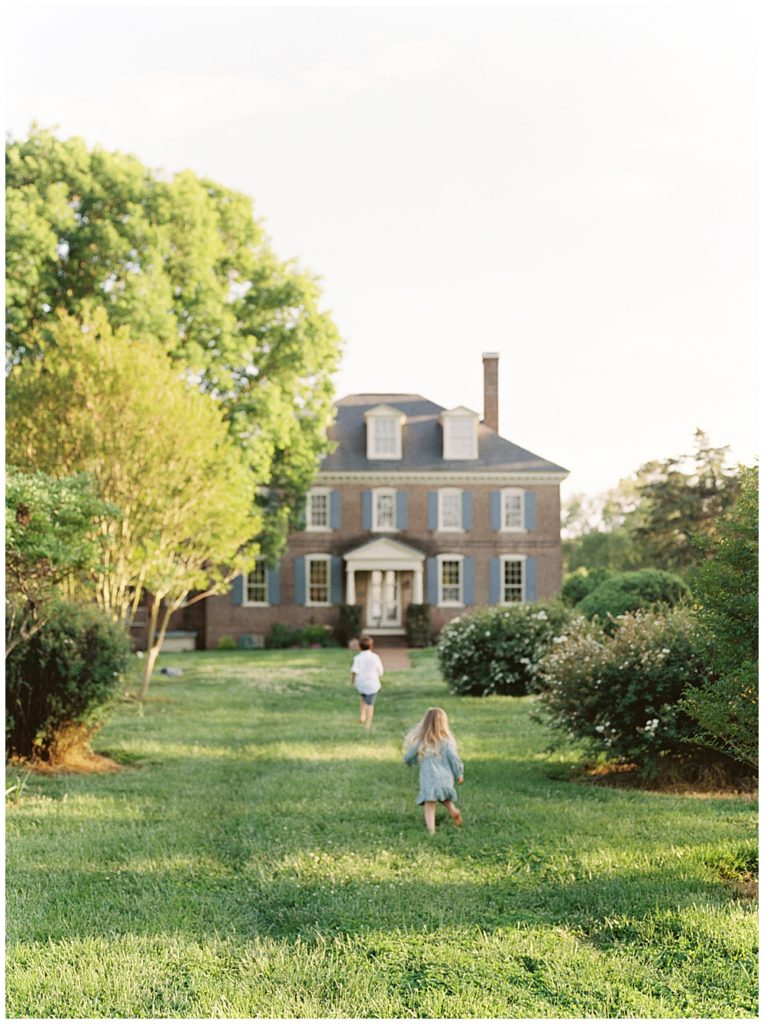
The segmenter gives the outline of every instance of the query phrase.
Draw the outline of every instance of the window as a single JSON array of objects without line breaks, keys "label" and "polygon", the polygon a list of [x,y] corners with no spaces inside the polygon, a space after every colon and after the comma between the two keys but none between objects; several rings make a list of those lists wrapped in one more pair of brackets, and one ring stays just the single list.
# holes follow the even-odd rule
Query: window
[{"label": "window", "polygon": [[367,411],[365,417],[367,428],[367,459],[400,459],[402,455],[402,427],[406,417],[399,411],[389,406],[379,406],[374,409]]},{"label": "window", "polygon": [[396,529],[396,491],[388,489],[377,489],[372,492],[372,529],[380,531]]},{"label": "window", "polygon": [[501,530],[521,530],[525,529],[524,516],[524,491],[515,489],[504,489],[501,495]]},{"label": "window", "polygon": [[439,586],[438,605],[463,606],[463,556],[446,556],[438,556],[438,580]]},{"label": "window", "polygon": [[440,490],[438,497],[439,503],[438,530],[454,530],[461,531],[463,527],[462,511],[463,503],[461,490]]},{"label": "window", "polygon": [[441,421],[443,429],[443,458],[447,460],[459,460],[476,459],[478,455],[477,426],[478,420],[477,414],[462,407],[441,414]]},{"label": "window", "polygon": [[330,605],[330,556],[315,555],[306,557],[307,569],[307,605]]},{"label": "window", "polygon": [[266,563],[264,559],[257,559],[252,570],[245,576],[245,582],[244,605],[268,605],[267,584],[267,574]]},{"label": "window", "polygon": [[328,489],[313,488],[308,494],[306,512],[306,530],[313,531],[325,531],[330,529],[330,493]]},{"label": "window", "polygon": [[524,567],[524,559],[516,556],[506,556],[501,559],[501,582],[500,603],[505,604],[521,603],[523,599]]}]

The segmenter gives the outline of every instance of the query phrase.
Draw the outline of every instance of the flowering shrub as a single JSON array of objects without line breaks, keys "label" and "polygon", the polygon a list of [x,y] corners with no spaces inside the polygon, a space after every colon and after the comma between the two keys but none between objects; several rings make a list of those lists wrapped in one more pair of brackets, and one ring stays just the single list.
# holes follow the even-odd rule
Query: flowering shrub
[{"label": "flowering shrub", "polygon": [[669,754],[688,759],[698,756],[696,749],[687,742],[696,732],[694,723],[678,704],[686,689],[708,679],[694,620],[686,609],[673,609],[665,612],[639,611],[621,616],[613,636],[607,634],[598,622],[590,623],[580,616],[572,621],[564,636],[551,646],[538,666],[540,719],[553,729],[584,742],[592,753],[601,753],[621,762],[637,763],[647,775],[655,773],[662,758]]},{"label": "flowering shrub", "polygon": [[481,696],[495,693],[521,695],[529,691],[534,684],[539,660],[554,637],[562,631],[571,614],[561,603],[537,603],[498,608],[480,609],[451,621],[442,629],[437,647],[440,669],[453,692]]}]

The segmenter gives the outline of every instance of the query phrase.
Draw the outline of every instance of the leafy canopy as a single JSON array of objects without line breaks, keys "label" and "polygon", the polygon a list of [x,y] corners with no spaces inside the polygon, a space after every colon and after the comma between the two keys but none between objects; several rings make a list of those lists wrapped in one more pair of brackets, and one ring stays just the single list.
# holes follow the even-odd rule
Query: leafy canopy
[{"label": "leafy canopy", "polygon": [[39,355],[57,309],[81,317],[88,303],[104,306],[111,327],[130,325],[133,338],[154,337],[174,362],[188,369],[201,390],[217,397],[233,439],[244,449],[257,480],[271,489],[258,499],[266,514],[261,526],[264,551],[274,557],[296,519],[299,500],[312,481],[320,457],[324,454],[333,398],[331,379],[339,357],[339,335],[329,315],[320,309],[320,293],[315,278],[276,257],[247,196],[187,171],[168,177],[145,167],[135,157],[88,148],[81,139],[60,140],[47,131],[33,129],[27,139],[12,142],[7,149],[7,336],[11,361],[19,363]]}]

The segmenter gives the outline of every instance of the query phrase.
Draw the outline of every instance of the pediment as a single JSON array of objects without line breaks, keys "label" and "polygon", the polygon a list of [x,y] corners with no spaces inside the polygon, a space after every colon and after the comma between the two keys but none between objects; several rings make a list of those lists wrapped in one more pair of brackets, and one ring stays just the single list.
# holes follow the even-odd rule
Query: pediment
[{"label": "pediment", "polygon": [[350,563],[357,562],[381,564],[406,562],[419,564],[423,563],[425,555],[422,551],[388,537],[380,537],[363,544],[356,548],[343,554],[345,561]]},{"label": "pediment", "polygon": [[367,410],[364,414],[364,418],[367,419],[371,417],[382,416],[395,417],[405,422],[406,416],[400,409],[397,409],[390,405],[385,404],[381,404]]}]

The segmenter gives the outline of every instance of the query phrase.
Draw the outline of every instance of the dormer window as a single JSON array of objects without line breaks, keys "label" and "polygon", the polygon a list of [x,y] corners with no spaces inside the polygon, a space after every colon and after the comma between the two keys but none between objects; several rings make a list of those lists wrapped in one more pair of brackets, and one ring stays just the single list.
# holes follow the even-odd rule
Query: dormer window
[{"label": "dormer window", "polygon": [[388,406],[379,406],[365,413],[367,429],[367,459],[374,459],[398,460],[402,458],[402,428],[406,418],[400,411]]},{"label": "dormer window", "polygon": [[447,412],[443,412],[440,417],[443,430],[443,460],[465,460],[478,459],[478,441],[477,436],[478,414],[462,406]]}]

